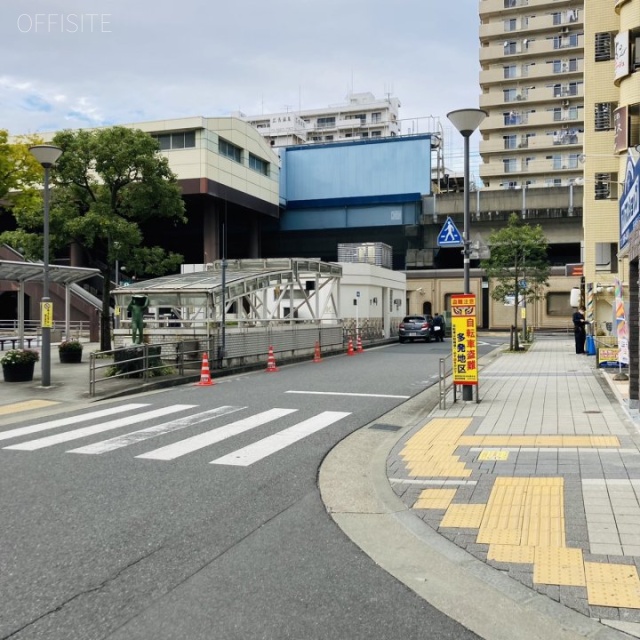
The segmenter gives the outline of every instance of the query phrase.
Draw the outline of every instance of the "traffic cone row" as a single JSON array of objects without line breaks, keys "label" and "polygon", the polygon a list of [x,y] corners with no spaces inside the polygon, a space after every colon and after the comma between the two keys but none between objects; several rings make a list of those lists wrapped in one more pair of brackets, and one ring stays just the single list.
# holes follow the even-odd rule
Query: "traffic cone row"
[{"label": "traffic cone row", "polygon": [[355,353],[353,346],[353,342],[351,338],[351,336],[348,341],[348,345],[347,354],[348,356],[352,356],[356,354]]},{"label": "traffic cone row", "polygon": [[201,372],[200,381],[195,386],[212,386],[214,383],[211,377],[208,358],[208,354],[204,352],[202,360]]},{"label": "traffic cone row", "polygon": [[322,361],[319,342],[317,340],[315,344],[315,349],[313,362],[317,363]]},{"label": "traffic cone row", "polygon": [[275,359],[273,348],[272,346],[269,346],[268,353],[267,364],[267,368],[264,372],[277,372],[278,370]]}]

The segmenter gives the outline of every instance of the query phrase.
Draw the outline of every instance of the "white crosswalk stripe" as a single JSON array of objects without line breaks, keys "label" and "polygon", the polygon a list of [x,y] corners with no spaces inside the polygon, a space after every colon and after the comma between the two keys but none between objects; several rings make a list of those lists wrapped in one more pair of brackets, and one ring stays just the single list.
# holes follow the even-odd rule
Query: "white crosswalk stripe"
[{"label": "white crosswalk stripe", "polygon": [[171,445],[137,456],[137,458],[160,460],[171,460],[221,441],[267,423],[296,411],[295,409],[286,409],[274,408],[227,425],[186,439]]},{"label": "white crosswalk stripe", "polygon": [[[247,407],[225,405],[188,415],[188,410],[195,408],[199,405],[178,404],[147,411],[137,412],[150,405],[142,403],[129,403],[118,406],[0,432],[0,441],[91,421],[98,421],[93,425],[69,430],[3,447],[4,450],[33,451],[119,429],[140,426],[144,421],[153,425],[68,450],[67,453],[99,455],[202,424],[247,409]],[[213,460],[210,464],[245,467],[261,460],[349,416],[350,412],[324,411]],[[298,409],[272,408],[141,454],[134,457],[149,460],[170,461],[244,433],[292,414],[297,413]],[[158,424],[153,424],[158,418],[182,412],[180,417]],[[125,412],[129,415],[100,422],[99,419]]]},{"label": "white crosswalk stripe", "polygon": [[347,412],[324,411],[320,414],[238,450],[212,461],[211,464],[243,466],[248,466],[334,423],[351,414]]},{"label": "white crosswalk stripe", "polygon": [[68,451],[69,453],[90,454],[102,454],[111,451],[155,437],[196,425],[214,418],[223,416],[243,409],[245,407],[222,406],[215,409],[207,411],[176,420],[151,427],[82,447]]},{"label": "white crosswalk stripe", "polygon": [[8,431],[0,432],[0,441],[25,435],[29,435],[43,431],[89,421],[94,419],[125,412],[148,406],[149,404],[131,403],[116,407],[91,412],[72,417],[68,417],[43,423],[13,429]]},{"label": "white crosswalk stripe", "polygon": [[173,405],[171,406],[146,412],[123,418],[114,420],[88,427],[78,429],[6,447],[4,449],[22,450],[31,451],[92,435],[114,429],[137,424],[142,420],[148,420],[192,408],[198,405]]}]

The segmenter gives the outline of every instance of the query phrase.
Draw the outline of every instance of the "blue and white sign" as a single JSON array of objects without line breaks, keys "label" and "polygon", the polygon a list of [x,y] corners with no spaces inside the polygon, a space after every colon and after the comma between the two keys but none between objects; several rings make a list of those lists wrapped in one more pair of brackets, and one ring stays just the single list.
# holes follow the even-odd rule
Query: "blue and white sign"
[{"label": "blue and white sign", "polygon": [[437,239],[437,243],[439,247],[463,246],[463,240],[461,235],[451,217],[448,216]]},{"label": "blue and white sign", "polygon": [[634,163],[632,156],[628,154],[623,191],[620,201],[620,208],[619,212],[620,220],[620,237],[619,246],[621,250],[626,247],[629,241],[631,233],[637,225],[640,218],[640,161]]}]

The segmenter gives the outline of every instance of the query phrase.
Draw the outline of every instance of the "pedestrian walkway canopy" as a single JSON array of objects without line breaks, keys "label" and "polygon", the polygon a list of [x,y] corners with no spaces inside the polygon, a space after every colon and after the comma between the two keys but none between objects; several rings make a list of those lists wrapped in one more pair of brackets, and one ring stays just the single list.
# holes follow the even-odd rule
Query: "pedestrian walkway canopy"
[{"label": "pedestrian walkway canopy", "polygon": [[127,307],[133,295],[147,296],[150,308],[170,308],[181,323],[220,322],[232,315],[239,325],[246,323],[281,321],[339,319],[339,284],[343,268],[338,264],[311,259],[286,258],[282,259],[251,259],[220,261],[205,265],[203,270],[161,277],[117,288],[112,292],[120,309]]},{"label": "pedestrian walkway canopy", "polygon": [[[22,346],[24,339],[24,330],[25,312],[24,308],[25,290],[25,283],[33,281],[44,281],[44,263],[0,260],[0,281],[17,282],[19,286],[18,305],[18,337]],[[65,335],[70,336],[70,304],[71,297],[70,286],[81,281],[100,274],[99,269],[54,265],[49,265],[49,282],[65,286]]]}]

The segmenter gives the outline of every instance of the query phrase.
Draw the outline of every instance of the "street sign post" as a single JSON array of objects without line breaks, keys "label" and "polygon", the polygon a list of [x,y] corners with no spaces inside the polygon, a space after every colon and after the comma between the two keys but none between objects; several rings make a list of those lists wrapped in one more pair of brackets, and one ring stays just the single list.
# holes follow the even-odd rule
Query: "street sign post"
[{"label": "street sign post", "polygon": [[448,217],[444,224],[440,233],[437,239],[437,243],[439,247],[450,247],[463,246],[463,240],[461,235],[451,217]]}]

